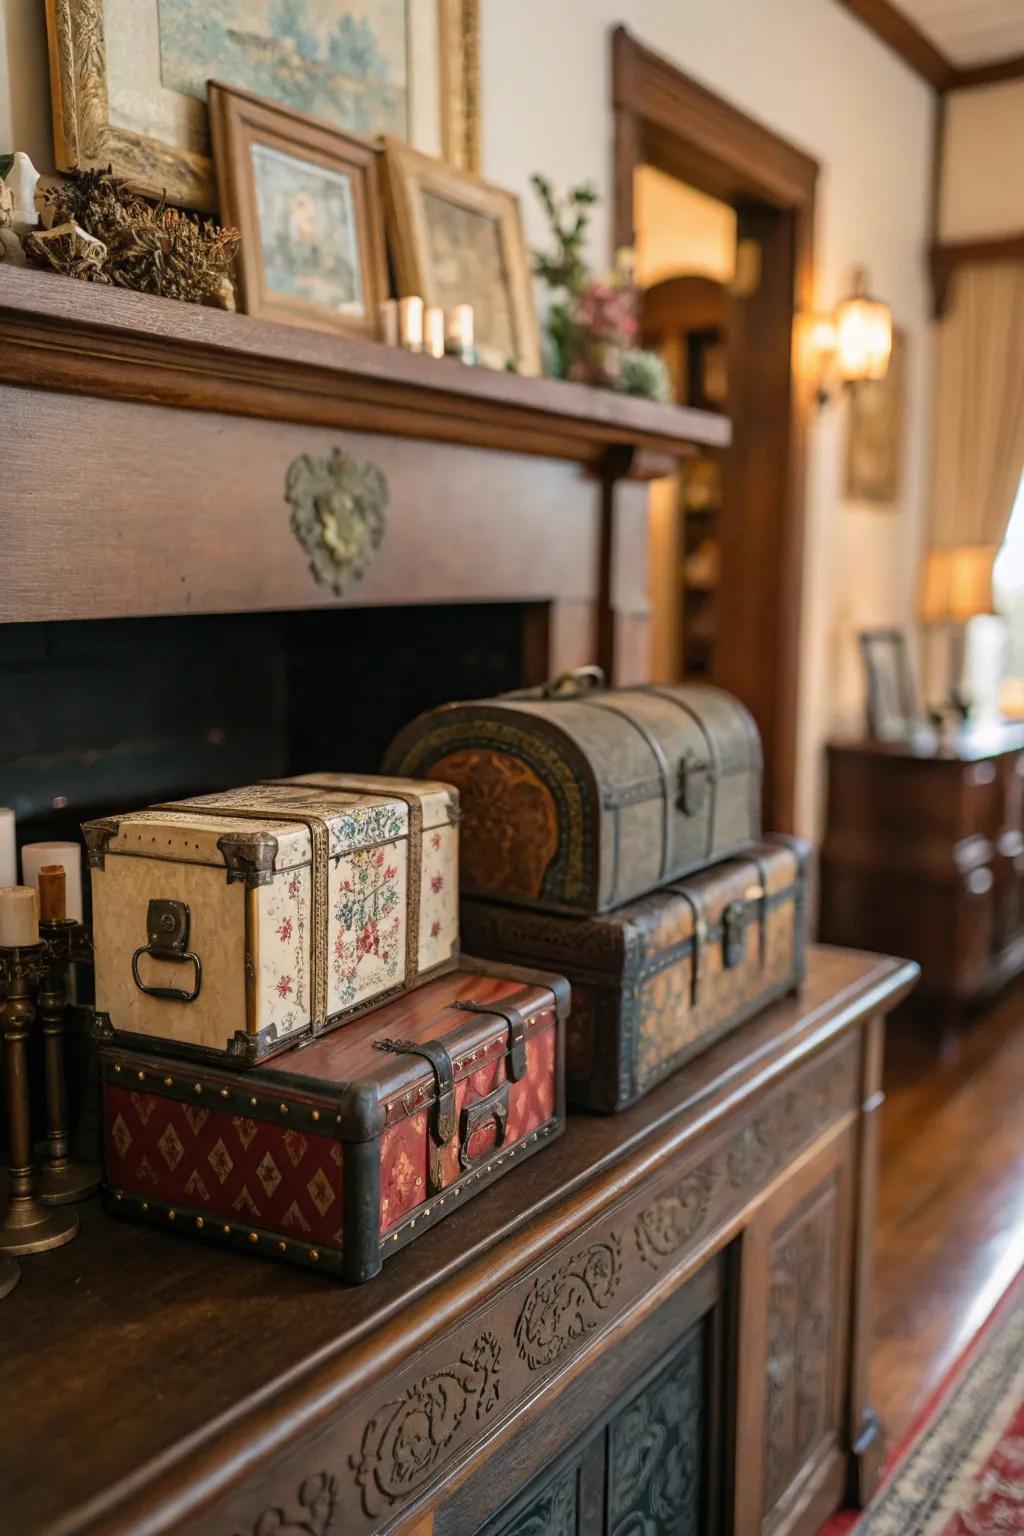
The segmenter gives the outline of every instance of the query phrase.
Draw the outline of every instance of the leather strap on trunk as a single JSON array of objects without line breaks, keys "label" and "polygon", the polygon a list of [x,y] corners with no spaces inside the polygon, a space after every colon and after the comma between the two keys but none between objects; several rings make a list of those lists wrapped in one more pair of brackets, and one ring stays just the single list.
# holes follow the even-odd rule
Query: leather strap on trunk
[{"label": "leather strap on trunk", "polygon": [[473,1000],[457,1000],[447,1005],[451,1009],[464,1011],[482,1015],[492,1015],[505,1020],[508,1026],[507,1047],[507,1074],[511,1080],[518,1081],[525,1075],[527,1067],[525,1039],[525,1021],[521,1011],[504,1003],[483,1003]]},{"label": "leather strap on trunk", "polygon": [[448,1050],[438,1041],[414,1041],[388,1037],[373,1042],[373,1048],[379,1051],[394,1054],[414,1054],[425,1058],[433,1069],[435,1081],[435,1101],[431,1108],[429,1118],[432,1138],[439,1147],[452,1142],[456,1132],[454,1064]]},{"label": "leather strap on trunk", "polygon": [[345,775],[345,785],[332,785],[306,782],[295,786],[294,781],[280,780],[260,781],[276,785],[291,783],[294,787],[330,793],[367,793],[383,799],[392,798],[405,804],[408,811],[408,858],[406,955],[405,978],[408,983],[419,973],[419,942],[421,899],[422,835],[423,817],[422,798],[414,792],[397,790],[393,788],[383,789],[372,781]]}]

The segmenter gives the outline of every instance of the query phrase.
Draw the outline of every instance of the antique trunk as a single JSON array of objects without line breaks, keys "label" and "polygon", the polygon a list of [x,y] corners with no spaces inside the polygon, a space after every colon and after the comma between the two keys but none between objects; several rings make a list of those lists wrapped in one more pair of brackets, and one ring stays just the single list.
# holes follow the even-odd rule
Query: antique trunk
[{"label": "antique trunk", "polygon": [[353,1014],[454,967],[458,957],[458,792],[443,783],[313,774],[180,801],[84,826],[91,869],[98,1037],[245,1065],[335,1025]]},{"label": "antique trunk", "polygon": [[560,1133],[564,1126],[564,1024],[569,1002],[568,984],[558,975],[467,960],[463,969],[379,1008],[341,1030],[241,1073],[107,1045],[101,1052],[107,1197],[112,1211],[362,1281],[378,1273],[383,1260]]},{"label": "antique trunk", "polygon": [[440,777],[460,789],[462,815],[462,894],[489,897],[556,911],[602,913],[735,851],[760,836],[761,752],[757,729],[747,710],[727,693],[704,685],[654,686],[607,690],[598,668],[584,668],[541,689],[444,707],[421,716],[396,738],[386,756],[387,771]]},{"label": "antique trunk", "polygon": [[572,984],[572,1011],[567,1034],[567,1097],[571,1104],[609,1112],[630,1104],[685,1061],[802,981],[804,965],[806,871],[810,846],[800,840],[773,837],[736,857],[606,915],[587,919],[535,913],[476,899],[462,903],[462,933],[474,952],[513,963],[550,963],[566,974]]}]

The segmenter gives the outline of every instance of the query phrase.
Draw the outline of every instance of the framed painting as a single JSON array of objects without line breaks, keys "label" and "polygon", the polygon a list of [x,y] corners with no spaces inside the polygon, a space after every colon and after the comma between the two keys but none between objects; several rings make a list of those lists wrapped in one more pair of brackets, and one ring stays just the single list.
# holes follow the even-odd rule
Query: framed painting
[{"label": "framed painting", "polygon": [[921,719],[910,669],[905,636],[901,631],[893,629],[862,631],[858,637],[867,683],[866,722],[869,735],[878,740],[902,740],[911,736]]},{"label": "framed painting", "polygon": [[214,78],[323,120],[326,126],[357,134],[390,133],[470,170],[478,163],[478,0],[259,0],[46,0],[56,163],[59,170],[111,167],[144,192],[192,208],[211,211],[217,206],[206,99],[207,80]]},{"label": "framed painting", "polygon": [[462,303],[473,304],[475,347],[480,363],[498,369],[510,367],[527,376],[541,373],[539,329],[533,303],[530,266],[515,196],[417,151],[392,138],[385,139],[390,245],[400,294],[422,296],[427,305],[449,310]]},{"label": "framed painting", "polygon": [[222,218],[243,235],[238,261],[239,308],[252,315],[369,338],[377,334],[380,305],[387,292],[382,203],[379,187],[379,152],[368,142],[326,127],[318,119],[272,104],[251,94],[211,80],[208,103]]},{"label": "framed painting", "polygon": [[851,387],[848,429],[846,480],[846,495],[850,498],[881,504],[893,504],[899,495],[902,451],[906,356],[905,332],[894,328],[892,351],[886,376],[882,379],[859,382]]}]

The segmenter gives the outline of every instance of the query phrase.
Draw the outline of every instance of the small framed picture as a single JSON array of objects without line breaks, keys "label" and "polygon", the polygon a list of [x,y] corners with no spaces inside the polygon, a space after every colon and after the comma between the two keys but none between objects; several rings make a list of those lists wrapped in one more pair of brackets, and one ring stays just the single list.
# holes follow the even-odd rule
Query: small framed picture
[{"label": "small framed picture", "polygon": [[904,634],[897,629],[862,631],[858,638],[866,673],[867,691],[867,726],[870,737],[881,740],[900,740],[911,736],[919,723],[919,712],[910,670]]},{"label": "small framed picture", "polygon": [[476,352],[482,364],[499,369],[510,367],[527,376],[541,372],[540,340],[532,293],[530,266],[515,196],[410,148],[406,143],[389,138],[385,142],[390,242],[400,294],[421,296],[427,305],[449,310],[462,303],[473,304]]},{"label": "small framed picture", "polygon": [[388,294],[378,151],[371,144],[288,108],[280,107],[244,91],[210,81],[208,98],[222,221],[239,228],[242,240],[238,263],[239,308],[250,315],[323,329],[349,336],[376,337],[381,302]]}]

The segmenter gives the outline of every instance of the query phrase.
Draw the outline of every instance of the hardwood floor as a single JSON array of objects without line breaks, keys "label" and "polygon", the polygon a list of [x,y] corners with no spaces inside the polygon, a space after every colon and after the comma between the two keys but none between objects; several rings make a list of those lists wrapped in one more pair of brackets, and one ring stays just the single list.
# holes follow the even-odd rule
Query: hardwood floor
[{"label": "hardwood floor", "polygon": [[1024,1262],[1024,984],[1018,984],[984,1013],[962,1026],[956,1044],[944,1052],[928,1041],[927,1019],[899,1018],[891,1024],[886,1063],[877,1249],[876,1343],[872,1358],[873,1399],[893,1442],[898,1441]]}]

